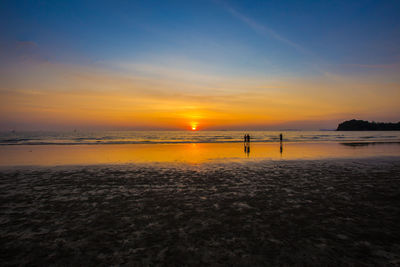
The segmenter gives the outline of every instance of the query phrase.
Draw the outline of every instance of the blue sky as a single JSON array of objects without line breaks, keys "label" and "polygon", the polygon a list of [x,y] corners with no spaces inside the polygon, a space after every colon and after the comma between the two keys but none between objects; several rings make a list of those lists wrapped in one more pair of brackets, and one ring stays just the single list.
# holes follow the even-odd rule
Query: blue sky
[{"label": "blue sky", "polygon": [[5,44],[17,41],[30,41],[37,44],[44,56],[54,60],[65,61],[87,61],[92,62],[122,60],[165,60],[176,57],[201,63],[211,63],[222,72],[227,71],[233,73],[263,73],[267,71],[297,74],[305,72],[314,73],[315,64],[334,69],[342,69],[344,65],[384,65],[397,64],[400,57],[400,1],[394,1],[140,1],[3,1],[1,9],[2,25],[1,43]]},{"label": "blue sky", "polygon": [[400,40],[400,1],[236,1],[207,0],[203,1],[2,1],[0,7],[1,22],[0,27],[0,57],[4,68],[26,57],[57,64],[91,67],[121,74],[131,74],[156,77],[166,77],[165,70],[173,69],[188,71],[193,74],[250,80],[324,79],[339,76],[346,79],[361,79],[374,77],[374,82],[384,81],[399,84]]}]

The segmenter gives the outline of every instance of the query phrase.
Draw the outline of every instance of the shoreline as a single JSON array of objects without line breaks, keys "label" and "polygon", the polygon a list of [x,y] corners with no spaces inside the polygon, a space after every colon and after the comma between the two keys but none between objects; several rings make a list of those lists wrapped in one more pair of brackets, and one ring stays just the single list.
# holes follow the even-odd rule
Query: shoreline
[{"label": "shoreline", "polygon": [[274,143],[256,143],[250,143],[249,150],[244,150],[244,143],[197,143],[175,144],[158,144],[96,145],[23,145],[0,146],[0,166],[13,166],[36,165],[48,166],[61,165],[89,165],[134,163],[169,162],[203,163],[217,161],[230,161],[277,160],[343,158],[359,158],[379,156],[400,156],[400,143],[344,143],[332,142],[326,143],[316,142],[310,143],[306,142],[296,143],[292,142]]},{"label": "shoreline", "polygon": [[[77,142],[65,143],[40,142],[36,143],[0,143],[0,146],[54,146],[58,145],[62,146],[67,145],[67,146],[71,145],[150,145],[154,144],[154,145],[193,144],[214,144],[237,143],[243,143],[243,140],[233,140],[231,141],[228,140],[224,141],[158,141],[125,141],[117,142],[119,141],[111,142],[91,142],[81,143]],[[380,140],[374,141],[370,141],[367,139],[365,140],[346,140],[342,141],[336,140],[286,140],[282,142],[287,143],[325,143],[378,143],[399,144],[400,140],[392,141]],[[256,143],[275,144],[281,142],[276,138],[278,140],[272,140],[270,141],[253,139],[252,138],[251,143]]]},{"label": "shoreline", "polygon": [[[0,143],[0,147],[3,146],[64,146],[87,145],[150,145],[154,145],[195,144],[238,144],[243,143],[243,140],[239,141],[232,141],[226,140],[228,141],[184,141],[168,142],[164,141],[160,142],[151,141],[145,142],[136,141],[128,142],[124,141],[120,142],[103,142],[99,143],[93,142],[80,143],[76,142],[66,143],[54,143],[50,142],[30,143]],[[342,141],[334,140],[308,140],[296,141],[287,140],[282,143],[293,144],[329,144],[333,143],[348,144],[400,144],[400,141],[389,141],[381,140],[383,141],[355,140],[346,140]],[[252,139],[250,143],[265,144],[280,144],[280,141],[274,140],[273,141],[257,140]]]},{"label": "shoreline", "polygon": [[342,132],[332,131],[287,131],[284,130],[280,131],[105,131],[71,132],[65,131],[55,132],[28,132],[0,133],[0,145],[80,145],[85,144],[89,145],[104,144],[168,144],[215,143],[241,143],[245,134],[250,134],[252,143],[274,143],[280,141],[280,134],[283,134],[283,141],[286,142],[377,142],[400,142],[400,131],[396,131],[388,133],[387,131],[346,131]]}]

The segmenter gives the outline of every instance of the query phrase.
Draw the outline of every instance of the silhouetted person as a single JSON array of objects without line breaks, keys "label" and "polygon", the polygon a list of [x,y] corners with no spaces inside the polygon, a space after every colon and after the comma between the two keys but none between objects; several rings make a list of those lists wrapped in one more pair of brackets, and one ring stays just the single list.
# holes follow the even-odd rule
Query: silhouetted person
[{"label": "silhouetted person", "polygon": [[280,142],[284,141],[283,140],[283,136],[281,132],[280,137]]},{"label": "silhouetted person", "polygon": [[244,151],[247,156],[249,156],[250,150],[250,136],[249,134],[245,134],[244,137]]},{"label": "silhouetted person", "polygon": [[249,134],[245,134],[244,137],[244,141],[245,143],[250,142],[250,135]]}]

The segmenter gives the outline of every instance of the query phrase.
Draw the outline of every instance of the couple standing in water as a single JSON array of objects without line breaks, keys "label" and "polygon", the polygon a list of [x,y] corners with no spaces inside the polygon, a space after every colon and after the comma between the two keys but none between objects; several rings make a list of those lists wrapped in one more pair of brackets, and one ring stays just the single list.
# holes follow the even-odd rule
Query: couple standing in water
[{"label": "couple standing in water", "polygon": [[[249,134],[245,134],[244,137],[244,151],[247,155],[248,156],[249,156],[250,150],[250,136]],[[282,147],[283,140],[283,136],[282,132],[279,136],[280,142],[280,154],[282,154],[283,150],[283,145]]]}]

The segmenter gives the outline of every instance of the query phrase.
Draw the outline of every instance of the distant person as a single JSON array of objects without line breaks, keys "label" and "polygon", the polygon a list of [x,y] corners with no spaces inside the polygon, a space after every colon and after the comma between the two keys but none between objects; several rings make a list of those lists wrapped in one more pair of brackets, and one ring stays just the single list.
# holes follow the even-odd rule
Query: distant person
[{"label": "distant person", "polygon": [[244,137],[244,151],[247,156],[248,157],[249,157],[250,149],[250,136],[249,134],[245,134]]},{"label": "distant person", "polygon": [[281,132],[280,137],[280,142],[284,141],[283,140],[283,136]]},{"label": "distant person", "polygon": [[246,143],[250,141],[250,135],[249,134],[245,134],[244,137],[244,142]]}]

